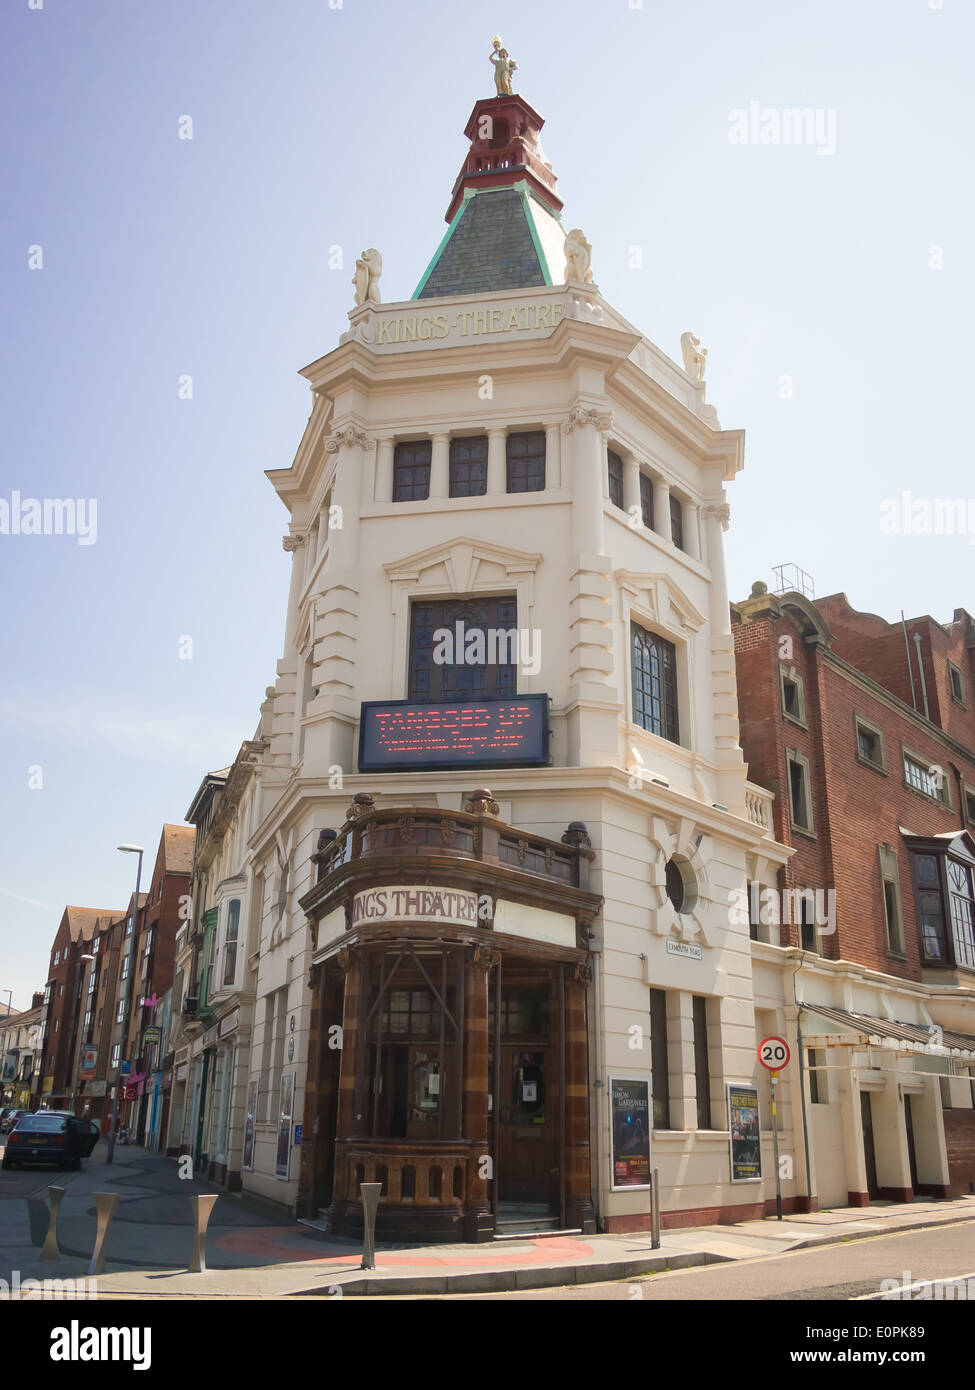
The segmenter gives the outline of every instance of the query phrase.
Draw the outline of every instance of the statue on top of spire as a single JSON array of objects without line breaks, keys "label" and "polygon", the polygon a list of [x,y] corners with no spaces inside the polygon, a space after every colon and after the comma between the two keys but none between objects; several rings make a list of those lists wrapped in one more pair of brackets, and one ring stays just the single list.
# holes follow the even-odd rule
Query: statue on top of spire
[{"label": "statue on top of spire", "polygon": [[503,46],[500,36],[494,36],[493,41],[493,51],[490,56],[490,60],[494,66],[494,73],[497,96],[512,95],[511,78],[518,66],[517,62],[510,58],[507,51]]}]

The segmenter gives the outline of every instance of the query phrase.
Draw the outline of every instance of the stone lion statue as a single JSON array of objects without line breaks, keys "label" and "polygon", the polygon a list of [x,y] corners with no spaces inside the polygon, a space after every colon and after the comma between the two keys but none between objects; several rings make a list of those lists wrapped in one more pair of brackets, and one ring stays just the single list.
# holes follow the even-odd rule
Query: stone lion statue
[{"label": "stone lion statue", "polygon": [[591,246],[581,229],[575,228],[567,234],[564,245],[566,260],[566,281],[577,281],[588,284],[593,283],[593,274],[590,266]]},{"label": "stone lion statue", "polygon": [[382,270],[382,259],[380,253],[374,247],[363,251],[356,261],[353,283],[355,290],[355,303],[357,307],[366,303],[381,303],[378,283]]},{"label": "stone lion statue", "polygon": [[694,379],[703,382],[706,363],[707,349],[701,349],[700,340],[688,330],[681,335],[681,348],[685,372]]}]

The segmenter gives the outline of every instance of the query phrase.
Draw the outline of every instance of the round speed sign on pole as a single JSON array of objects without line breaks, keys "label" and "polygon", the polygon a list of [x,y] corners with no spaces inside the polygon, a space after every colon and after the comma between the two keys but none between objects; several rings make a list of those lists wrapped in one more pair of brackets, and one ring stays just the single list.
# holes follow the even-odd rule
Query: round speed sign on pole
[{"label": "round speed sign on pole", "polygon": [[786,1041],[780,1037],[772,1036],[762,1040],[758,1047],[758,1058],[761,1064],[769,1070],[775,1072],[787,1066],[791,1057],[791,1051]]}]

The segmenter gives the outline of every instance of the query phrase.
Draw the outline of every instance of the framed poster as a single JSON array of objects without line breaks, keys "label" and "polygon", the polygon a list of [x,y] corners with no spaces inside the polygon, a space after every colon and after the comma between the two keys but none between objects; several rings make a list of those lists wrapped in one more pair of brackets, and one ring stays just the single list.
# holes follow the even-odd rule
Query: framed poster
[{"label": "framed poster", "polygon": [[250,1080],[248,1087],[243,1144],[242,1167],[246,1170],[253,1170],[255,1125],[258,1091],[258,1080]]},{"label": "framed poster", "polygon": [[294,1101],[296,1073],[290,1072],[282,1075],[281,1082],[276,1163],[276,1176],[286,1180],[289,1175],[291,1144],[291,1131]]},{"label": "framed poster", "polygon": [[609,1083],[610,1095],[613,1173],[612,1190],[625,1190],[650,1187],[650,1087],[648,1078],[611,1077]]},{"label": "framed poster", "polygon": [[728,1083],[729,1126],[730,1134],[731,1178],[733,1182],[760,1181],[762,1177],[760,1120],[757,1088],[747,1084]]}]

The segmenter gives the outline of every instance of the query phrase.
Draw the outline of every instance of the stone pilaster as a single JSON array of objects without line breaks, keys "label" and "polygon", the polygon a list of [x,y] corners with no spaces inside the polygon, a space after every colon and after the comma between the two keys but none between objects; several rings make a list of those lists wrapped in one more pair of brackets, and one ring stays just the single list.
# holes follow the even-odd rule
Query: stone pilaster
[{"label": "stone pilaster", "polygon": [[496,495],[505,494],[507,485],[506,466],[506,430],[502,428],[492,428],[487,431],[488,440],[487,495]]},{"label": "stone pilaster", "polygon": [[566,1218],[569,1228],[580,1227],[584,1233],[596,1232],[595,1214],[591,1199],[588,1052],[588,1037],[586,1019],[586,992],[591,975],[590,966],[582,965],[575,967],[565,967],[565,1027],[566,1049],[565,1106]]},{"label": "stone pilaster", "polygon": [[705,506],[700,513],[705,526],[707,561],[710,571],[710,618],[712,697],[716,759],[719,767],[717,799],[737,814],[746,814],[744,804],[744,763],[739,741],[739,727],[735,663],[723,545],[723,532],[728,527],[730,508],[722,503]]},{"label": "stone pilaster", "polygon": [[489,1056],[488,1018],[488,985],[490,972],[499,956],[481,947],[473,947],[471,956],[465,963],[465,984],[463,1082],[463,1134],[470,1147],[465,1212],[465,1234],[468,1241],[490,1240],[494,1224],[488,1201],[488,1165],[482,1161],[490,1158],[488,1126]]},{"label": "stone pilaster", "polygon": [[431,441],[431,468],[429,498],[447,498],[449,489],[449,435],[443,433],[433,434]]},{"label": "stone pilaster", "polygon": [[672,528],[670,510],[670,486],[667,481],[656,476],[653,480],[653,516],[655,532],[667,541],[672,543]]}]

